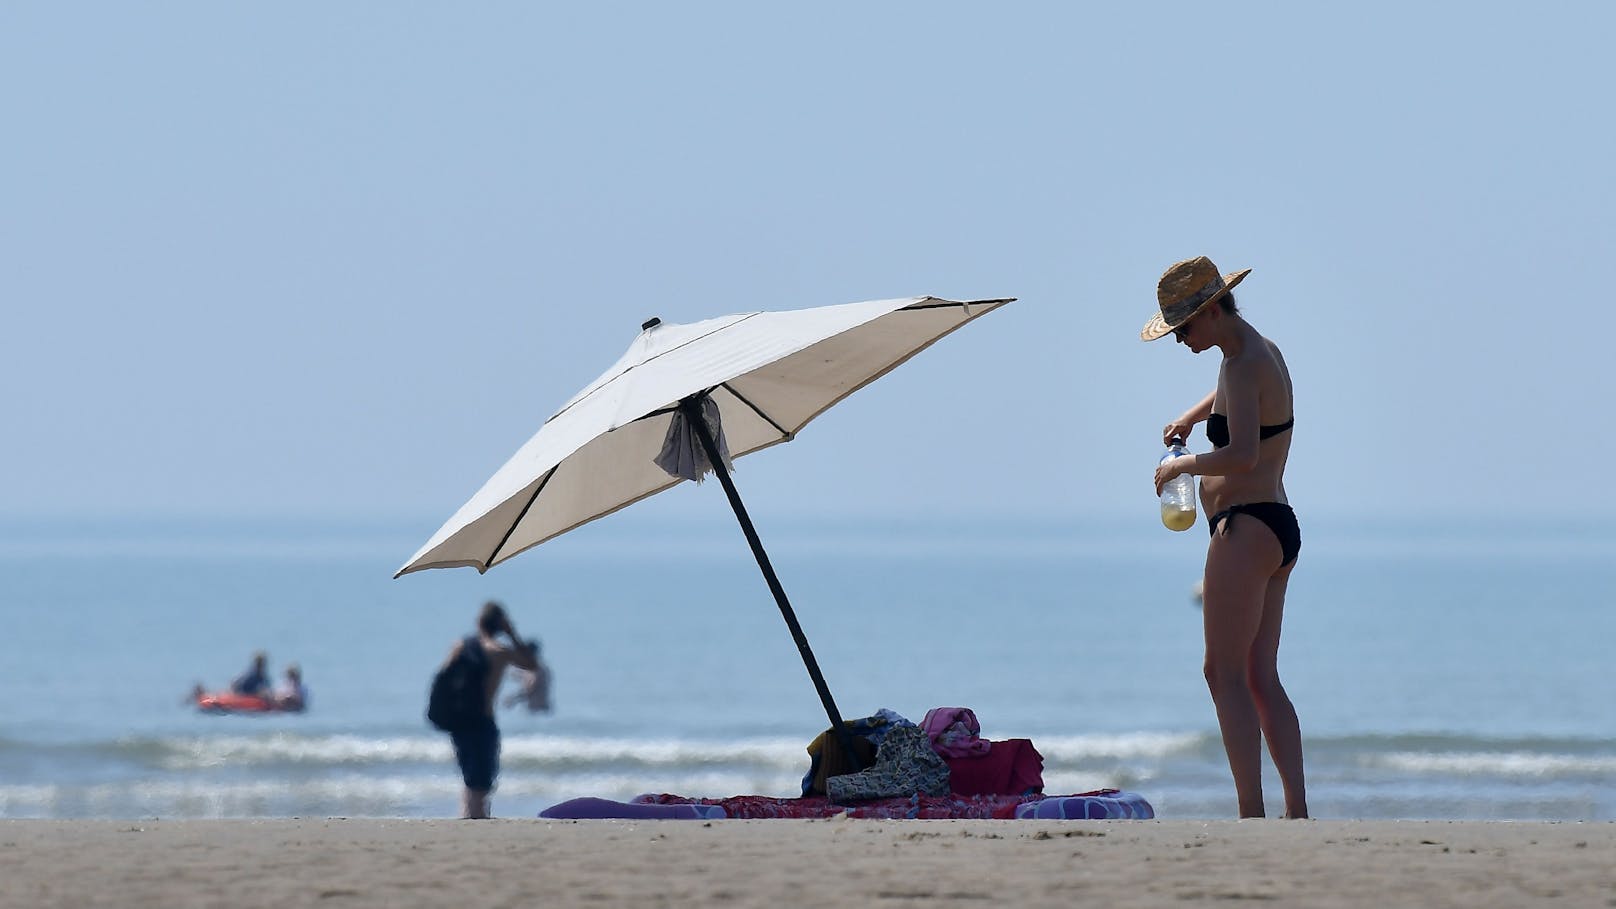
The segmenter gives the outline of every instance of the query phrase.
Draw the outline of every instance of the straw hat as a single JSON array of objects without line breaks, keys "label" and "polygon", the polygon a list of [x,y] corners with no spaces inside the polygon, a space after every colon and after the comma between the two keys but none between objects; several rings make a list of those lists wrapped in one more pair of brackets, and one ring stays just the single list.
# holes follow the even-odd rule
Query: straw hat
[{"label": "straw hat", "polygon": [[1175,263],[1167,268],[1158,282],[1159,313],[1148,322],[1141,331],[1141,341],[1152,341],[1165,336],[1186,322],[1204,308],[1224,296],[1250,273],[1250,268],[1222,276],[1212,261],[1203,255]]}]

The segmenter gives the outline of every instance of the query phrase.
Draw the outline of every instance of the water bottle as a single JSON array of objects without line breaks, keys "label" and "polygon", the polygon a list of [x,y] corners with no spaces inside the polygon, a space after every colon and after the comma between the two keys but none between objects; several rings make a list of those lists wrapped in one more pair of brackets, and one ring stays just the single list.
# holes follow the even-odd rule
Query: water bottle
[{"label": "water bottle", "polygon": [[[1161,518],[1164,526],[1173,531],[1185,531],[1195,523],[1197,513],[1194,477],[1186,473],[1176,477],[1163,486],[1161,497]],[[1164,462],[1175,457],[1186,455],[1187,451],[1182,439],[1175,437],[1170,440],[1169,447],[1160,460]]]}]

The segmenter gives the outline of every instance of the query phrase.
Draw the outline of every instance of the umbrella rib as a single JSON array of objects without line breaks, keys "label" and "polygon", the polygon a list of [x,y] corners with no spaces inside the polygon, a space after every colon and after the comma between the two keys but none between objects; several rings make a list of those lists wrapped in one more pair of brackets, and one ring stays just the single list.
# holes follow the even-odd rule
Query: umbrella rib
[{"label": "umbrella rib", "polygon": [[793,434],[782,426],[745,396],[727,382],[719,384],[738,400],[749,408],[761,418],[775,428],[784,439],[790,440]]},{"label": "umbrella rib", "polygon": [[[914,304],[904,307],[898,311],[913,311],[942,308],[962,308],[968,311],[971,306],[981,304],[1000,304],[1012,302],[1015,298],[995,298],[982,300],[964,301],[940,301],[928,303],[924,302]],[[934,300],[938,298],[927,298]]]},{"label": "umbrella rib", "polygon": [[485,567],[492,567],[497,557],[535,502],[537,498],[554,475],[559,465],[549,470],[541,480],[534,492],[519,514],[509,527],[500,541],[493,550],[485,563]]}]

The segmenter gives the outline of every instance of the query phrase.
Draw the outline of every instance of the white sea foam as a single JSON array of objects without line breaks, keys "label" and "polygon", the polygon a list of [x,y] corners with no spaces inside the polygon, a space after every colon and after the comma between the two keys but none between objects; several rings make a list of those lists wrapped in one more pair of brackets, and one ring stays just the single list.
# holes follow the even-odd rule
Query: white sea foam
[{"label": "white sea foam", "polygon": [[1197,733],[1136,732],[1105,735],[1051,736],[1038,738],[1033,744],[1045,759],[1046,765],[1110,759],[1115,760],[1155,759],[1193,752],[1205,742],[1206,736]]},{"label": "white sea foam", "polygon": [[1423,752],[1395,752],[1364,759],[1372,766],[1388,768],[1412,773],[1471,776],[1482,775],[1509,777],[1603,776],[1616,773],[1616,756],[1582,756],[1521,752],[1450,753]]},{"label": "white sea foam", "polygon": [[[260,779],[229,780],[197,775],[89,785],[0,785],[0,817],[120,817],[143,816],[203,818],[306,815],[369,816],[419,816],[452,811],[462,787],[452,764],[438,772],[382,775],[356,773],[301,779],[273,776]],[[698,770],[658,774],[595,772],[549,774],[506,772],[501,777],[495,794],[504,811],[530,815],[551,804],[581,796],[626,800],[647,792],[698,796],[756,794],[790,797],[799,795],[799,774]]]},{"label": "white sea foam", "polygon": [[[742,766],[801,772],[809,765],[804,742],[794,738],[720,740],[601,738],[539,734],[506,735],[502,741],[502,760],[508,765],[533,765],[549,767],[626,764],[646,768],[688,768]],[[278,764],[335,766],[444,763],[453,758],[447,735],[372,737],[338,734],[319,737],[278,732],[262,736],[192,737],[161,741],[159,764],[168,769]],[[1048,765],[1058,765],[1109,760],[1150,760],[1192,752],[1205,742],[1202,733],[1138,733],[1041,737],[1034,743]]]},{"label": "white sea foam", "polygon": [[448,737],[404,737],[376,738],[347,735],[313,736],[273,734],[268,736],[200,737],[171,740],[160,764],[168,769],[183,769],[226,765],[239,766],[270,763],[365,764],[440,762],[453,759]]},{"label": "white sea foam", "polygon": [[[345,735],[313,736],[278,733],[264,736],[194,737],[169,740],[162,744],[161,767],[177,769],[274,764],[365,765],[440,763],[452,760],[452,749],[447,735],[380,737]],[[507,764],[567,765],[624,763],[653,767],[668,767],[741,764],[775,768],[806,767],[808,761],[803,742],[793,739],[703,741],[664,739],[592,738],[533,734],[504,736],[502,740],[502,760]]]},{"label": "white sea foam", "polygon": [[606,762],[624,762],[657,766],[695,766],[711,764],[743,764],[778,767],[794,766],[806,768],[808,760],[804,742],[796,739],[697,740],[557,737],[544,735],[522,736],[506,737],[502,744],[502,756],[507,760]]}]

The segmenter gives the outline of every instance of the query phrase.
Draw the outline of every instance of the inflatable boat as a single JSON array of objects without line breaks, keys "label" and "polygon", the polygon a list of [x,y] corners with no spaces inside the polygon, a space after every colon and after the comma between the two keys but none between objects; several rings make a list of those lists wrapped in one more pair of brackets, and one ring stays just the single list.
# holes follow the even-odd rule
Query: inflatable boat
[{"label": "inflatable boat", "polygon": [[252,695],[245,695],[226,691],[199,693],[195,699],[196,708],[202,712],[215,713],[252,713],[293,712],[283,710],[270,699]]}]

